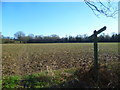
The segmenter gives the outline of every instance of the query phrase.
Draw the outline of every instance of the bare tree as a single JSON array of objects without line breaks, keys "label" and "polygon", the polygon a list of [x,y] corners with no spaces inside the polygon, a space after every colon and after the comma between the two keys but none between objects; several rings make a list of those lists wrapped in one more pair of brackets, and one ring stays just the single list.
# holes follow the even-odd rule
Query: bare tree
[{"label": "bare tree", "polygon": [[19,31],[14,34],[15,38],[17,38],[20,42],[21,43],[24,36],[25,38],[25,34],[21,31]]},{"label": "bare tree", "polygon": [[[97,17],[99,17],[100,13],[101,14],[107,17],[111,17],[115,18],[118,12],[118,7],[117,3],[114,3],[120,0],[84,0],[84,1],[90,8]],[[104,1],[104,2],[103,3],[103,1]]]}]

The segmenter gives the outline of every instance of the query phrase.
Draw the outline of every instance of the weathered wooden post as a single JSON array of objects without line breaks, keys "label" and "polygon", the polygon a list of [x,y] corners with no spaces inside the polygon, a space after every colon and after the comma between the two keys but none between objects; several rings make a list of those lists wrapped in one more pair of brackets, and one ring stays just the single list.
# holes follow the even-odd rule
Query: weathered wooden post
[{"label": "weathered wooden post", "polygon": [[98,54],[98,46],[97,41],[98,43],[97,36],[97,35],[104,31],[105,29],[106,31],[106,26],[104,26],[104,27],[97,31],[95,30],[93,34],[94,35],[89,36],[94,38],[94,68],[96,75],[96,79],[94,80],[98,81],[99,77],[98,76],[99,67]]},{"label": "weathered wooden post", "polygon": [[95,30],[93,35],[94,41],[94,68],[96,76],[95,80],[98,81],[98,67],[99,69],[98,62],[98,50],[97,37],[97,31]]}]

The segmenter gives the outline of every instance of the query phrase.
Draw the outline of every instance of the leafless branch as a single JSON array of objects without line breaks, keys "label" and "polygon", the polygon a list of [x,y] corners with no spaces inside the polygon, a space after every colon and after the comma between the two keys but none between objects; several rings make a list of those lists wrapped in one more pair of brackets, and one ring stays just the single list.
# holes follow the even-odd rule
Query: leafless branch
[{"label": "leafless branch", "polygon": [[117,13],[118,13],[117,5],[115,5],[117,6],[113,5],[112,0],[106,0],[108,1],[103,3],[101,0],[96,0],[96,2],[93,1],[95,0],[84,0],[84,1],[89,7],[98,18],[99,13],[100,14],[101,14],[107,17],[111,17],[115,18]]}]

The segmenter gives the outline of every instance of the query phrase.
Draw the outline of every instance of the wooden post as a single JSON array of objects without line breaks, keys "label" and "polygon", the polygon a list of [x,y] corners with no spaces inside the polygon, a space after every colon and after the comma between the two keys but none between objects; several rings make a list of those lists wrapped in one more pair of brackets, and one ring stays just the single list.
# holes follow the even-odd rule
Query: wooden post
[{"label": "wooden post", "polygon": [[97,31],[95,29],[94,34],[94,64],[95,68],[98,68],[98,51],[97,38]]},{"label": "wooden post", "polygon": [[94,33],[93,38],[94,36],[94,65],[95,75],[96,73],[95,81],[99,82],[98,81],[98,66],[99,68],[98,64],[99,66],[98,61],[98,46],[97,41],[98,43],[97,36],[97,31],[95,29]]},{"label": "wooden post", "polygon": [[105,25],[104,27],[97,31],[95,29],[94,33],[88,38],[93,37],[94,39],[94,63],[93,61],[95,74],[96,75],[95,80],[96,81],[98,82],[99,80],[99,67],[98,54],[98,46],[97,41],[98,43],[97,36],[97,35],[104,31],[104,29],[105,31],[107,27]]}]

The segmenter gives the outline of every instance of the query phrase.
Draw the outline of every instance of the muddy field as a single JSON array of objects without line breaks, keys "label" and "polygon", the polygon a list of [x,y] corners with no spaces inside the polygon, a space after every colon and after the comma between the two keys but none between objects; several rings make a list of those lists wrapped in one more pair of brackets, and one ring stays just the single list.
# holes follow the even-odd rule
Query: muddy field
[{"label": "muddy field", "polygon": [[[2,61],[3,75],[28,75],[32,73],[43,72],[41,71],[49,70],[66,69],[66,68],[81,67],[86,68],[92,65],[93,63],[93,44],[91,43],[60,43],[56,44],[5,44],[2,45]],[[113,62],[117,62],[119,57],[118,54],[118,44],[116,43],[99,43],[99,60],[102,65],[102,63],[105,64],[110,64]]]}]

